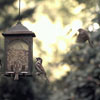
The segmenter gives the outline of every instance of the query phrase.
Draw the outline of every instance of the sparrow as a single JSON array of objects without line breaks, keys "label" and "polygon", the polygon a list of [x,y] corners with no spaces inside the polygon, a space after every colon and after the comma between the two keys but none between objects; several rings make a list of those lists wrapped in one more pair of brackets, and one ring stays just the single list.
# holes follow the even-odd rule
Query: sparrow
[{"label": "sparrow", "polygon": [[41,75],[41,74],[45,76],[43,77],[47,78],[45,79],[49,81],[45,71],[42,65],[43,60],[41,60],[43,59],[39,57],[37,58],[36,59],[35,69],[37,70],[37,74],[36,72],[37,75]]},{"label": "sparrow", "polygon": [[14,62],[14,65],[13,70],[15,74],[14,80],[18,80],[19,78],[20,66],[21,65],[16,62]]},{"label": "sparrow", "polygon": [[88,36],[88,31],[85,30],[81,28],[78,30],[79,33],[77,37],[77,42],[81,43],[85,43],[87,40],[89,44],[93,49],[93,41],[91,41],[89,35]]}]

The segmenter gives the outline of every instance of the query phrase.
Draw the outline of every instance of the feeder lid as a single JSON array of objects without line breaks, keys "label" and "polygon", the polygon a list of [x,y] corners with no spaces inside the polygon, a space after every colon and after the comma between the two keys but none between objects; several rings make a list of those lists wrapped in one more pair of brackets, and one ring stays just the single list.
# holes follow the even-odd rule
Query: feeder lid
[{"label": "feeder lid", "polygon": [[22,22],[18,22],[17,24],[9,29],[5,32],[3,33],[4,37],[6,35],[30,35],[34,37],[36,37],[35,33],[33,33],[33,32],[28,30],[23,24],[20,23]]}]

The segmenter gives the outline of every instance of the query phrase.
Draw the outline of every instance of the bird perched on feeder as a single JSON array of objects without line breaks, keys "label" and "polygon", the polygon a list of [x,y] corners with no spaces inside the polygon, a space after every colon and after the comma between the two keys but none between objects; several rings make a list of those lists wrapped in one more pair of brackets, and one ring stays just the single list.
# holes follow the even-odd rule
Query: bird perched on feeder
[{"label": "bird perched on feeder", "polygon": [[77,37],[77,42],[82,43],[86,42],[87,40],[92,48],[93,48],[93,41],[91,41],[88,33],[89,33],[89,32],[81,28],[77,31],[79,31],[79,33]]},{"label": "bird perched on feeder", "polygon": [[41,60],[43,59],[39,57],[37,58],[36,59],[35,69],[37,70],[37,74],[36,72],[37,75],[41,75],[41,74],[45,76],[45,78],[49,81],[45,71],[42,65],[43,60]]}]

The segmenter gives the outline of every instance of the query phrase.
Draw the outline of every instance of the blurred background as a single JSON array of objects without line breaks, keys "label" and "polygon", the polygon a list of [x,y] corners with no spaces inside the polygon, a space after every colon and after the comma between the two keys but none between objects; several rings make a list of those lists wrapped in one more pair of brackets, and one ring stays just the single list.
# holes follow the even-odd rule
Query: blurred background
[{"label": "blurred background", "polygon": [[[43,65],[47,73],[50,83],[48,83],[40,77],[36,77],[35,74],[33,78],[24,78],[20,79],[17,81],[13,81],[13,79],[5,77],[1,75],[0,78],[0,100],[100,100],[100,44],[100,0],[21,0],[21,21],[23,25],[36,34],[36,38],[34,38],[33,43],[33,52],[34,64],[35,62],[35,58],[40,56],[43,60]],[[3,62],[4,43],[4,39],[2,35],[2,31],[3,32],[11,27],[17,23],[19,17],[18,16],[18,0],[0,0],[0,54],[0,58]],[[83,44],[76,43],[76,35],[77,31],[79,28],[83,28],[89,31],[90,33],[90,37],[94,42],[94,47],[92,50],[90,46],[89,46],[87,42]]]}]

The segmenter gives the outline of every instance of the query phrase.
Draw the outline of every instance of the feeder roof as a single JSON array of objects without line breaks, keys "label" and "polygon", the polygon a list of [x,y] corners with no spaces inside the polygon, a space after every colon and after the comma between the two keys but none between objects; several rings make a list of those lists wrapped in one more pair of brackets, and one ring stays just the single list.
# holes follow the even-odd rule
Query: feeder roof
[{"label": "feeder roof", "polygon": [[9,29],[5,32],[4,31],[3,35],[30,35],[34,37],[36,37],[34,33],[33,32],[28,30],[24,25],[19,22],[17,24]]}]

